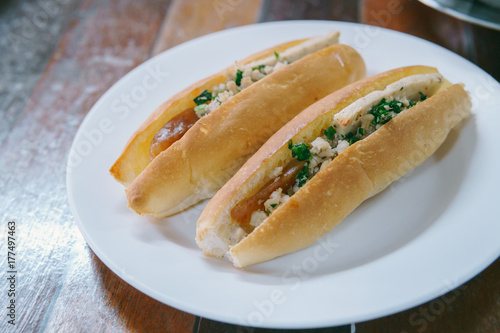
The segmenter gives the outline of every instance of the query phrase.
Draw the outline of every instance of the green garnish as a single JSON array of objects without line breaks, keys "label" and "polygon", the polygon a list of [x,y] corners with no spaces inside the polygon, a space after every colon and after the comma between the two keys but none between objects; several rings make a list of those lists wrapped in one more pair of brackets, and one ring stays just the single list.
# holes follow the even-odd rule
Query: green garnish
[{"label": "green garnish", "polygon": [[364,129],[360,127],[359,129],[358,127],[358,135],[362,135],[360,136],[364,135]]},{"label": "green garnish", "polygon": [[387,102],[384,97],[378,104],[372,107],[369,113],[376,117],[372,120],[372,124],[376,125],[377,124],[384,124],[391,120],[392,116],[387,113],[391,112],[398,113],[402,112],[402,109],[403,103],[399,101],[395,100]]},{"label": "green garnish", "polygon": [[199,104],[201,105],[197,105],[194,109],[194,111],[198,111],[203,110],[207,107],[207,104]]},{"label": "green garnish", "polygon": [[235,82],[237,86],[240,86],[241,85],[241,81],[243,73],[242,71],[238,69],[236,75]]},{"label": "green garnish", "polygon": [[312,156],[309,147],[304,143],[299,143],[292,146],[291,147],[291,143],[289,143],[289,149],[291,149],[292,157],[296,158],[299,161],[304,161],[309,160]]},{"label": "green garnish", "polygon": [[265,67],[267,65],[259,65],[257,66],[252,68],[252,70],[259,70]]},{"label": "green garnish", "polygon": [[273,208],[274,208],[278,205],[276,204],[271,204],[270,206]]},{"label": "green garnish", "polygon": [[391,111],[395,111],[394,112],[399,114],[402,110],[401,108],[403,105],[404,104],[398,101],[394,100],[394,101],[389,102],[389,105],[391,109]]},{"label": "green garnish", "polygon": [[309,161],[306,166],[302,169],[299,172],[295,178],[299,180],[298,186],[299,188],[303,186],[310,178],[308,171],[309,163]]},{"label": "green garnish", "polygon": [[420,97],[420,101],[423,101],[427,99],[427,96],[420,92],[419,91]]},{"label": "green garnish", "polygon": [[334,126],[332,126],[328,127],[328,128],[324,130],[324,134],[329,140],[333,140],[335,133],[336,135],[336,130],[332,127]]},{"label": "green garnish", "polygon": [[416,102],[410,101],[409,100],[409,104],[408,108],[410,108],[414,106],[415,104],[416,106]]},{"label": "green garnish", "polygon": [[342,135],[342,139],[344,140],[348,140],[347,141],[351,139],[351,138],[355,135],[351,132],[347,133],[346,135]]},{"label": "green garnish", "polygon": [[291,149],[292,149],[293,145],[293,141],[291,139],[288,143],[288,148]]},{"label": "green garnish", "polygon": [[349,142],[349,145],[351,145],[356,142],[360,140],[354,133],[350,132],[347,135],[343,136],[343,139]]},{"label": "green garnish", "polygon": [[203,104],[212,100],[212,94],[206,90],[200,94],[200,95],[193,99],[194,102],[198,105]]},{"label": "green garnish", "polygon": [[274,54],[277,60],[279,58],[279,54],[275,51],[274,50]]}]

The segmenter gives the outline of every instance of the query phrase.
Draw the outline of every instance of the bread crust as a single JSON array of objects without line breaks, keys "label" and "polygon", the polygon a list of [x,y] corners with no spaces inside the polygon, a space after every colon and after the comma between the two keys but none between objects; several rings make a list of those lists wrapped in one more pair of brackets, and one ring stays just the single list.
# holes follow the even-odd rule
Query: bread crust
[{"label": "bread crust", "polygon": [[266,77],[242,91],[207,116],[202,118],[178,141],[155,158],[133,182],[126,190],[129,206],[140,214],[149,214],[161,217],[176,213],[202,200],[212,196],[270,136],[305,108],[330,93],[364,76],[366,71],[362,58],[353,48],[340,44],[335,44],[309,55]]},{"label": "bread crust", "polygon": [[[198,96],[205,90],[210,90],[214,86],[226,82],[228,76],[228,72],[234,69],[234,64],[219,72],[195,83],[184,89],[173,96],[159,106],[134,133],[128,141],[124,149],[119,157],[110,169],[110,173],[114,176],[116,180],[126,186],[130,185],[135,178],[150,164],[150,148],[151,142],[155,134],[171,119],[188,108],[195,106],[193,99]],[[275,52],[281,52],[303,42],[307,39],[303,39],[283,43],[254,54],[238,62],[238,64],[244,65],[267,57],[271,55]]]},{"label": "bread crust", "polygon": [[344,88],[308,108],[274,135],[211,200],[201,215],[197,225],[197,242],[207,255],[225,256],[223,244],[230,248],[229,255],[235,266],[241,267],[261,262],[307,247],[328,232],[365,200],[379,192],[391,183],[423,162],[439,147],[453,127],[470,113],[470,99],[461,85],[453,85],[404,112],[368,137],[352,145],[336,158],[314,177],[258,227],[236,245],[228,243],[231,222],[230,212],[236,203],[259,190],[261,186],[272,178],[271,173],[277,166],[286,164],[291,158],[286,143],[290,140],[301,142],[319,136],[321,131],[334,115],[355,100],[375,90],[381,90],[387,85],[409,75],[438,72],[433,67],[414,66],[397,69],[367,78]]}]

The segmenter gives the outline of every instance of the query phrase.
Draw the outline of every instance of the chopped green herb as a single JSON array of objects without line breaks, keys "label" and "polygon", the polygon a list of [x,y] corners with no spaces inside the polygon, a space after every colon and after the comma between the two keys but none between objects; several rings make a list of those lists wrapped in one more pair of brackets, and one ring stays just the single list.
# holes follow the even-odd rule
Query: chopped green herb
[{"label": "chopped green herb", "polygon": [[415,104],[416,106],[416,102],[412,101],[409,101],[409,105],[408,108],[410,108],[414,106]]},{"label": "chopped green herb", "polygon": [[360,140],[361,139],[357,137],[351,132],[350,132],[344,136],[343,135],[343,139],[349,142],[349,146],[350,145]]},{"label": "chopped green herb", "polygon": [[293,145],[293,141],[291,139],[288,143],[288,149],[292,149]]},{"label": "chopped green herb", "polygon": [[333,140],[335,133],[336,135],[336,130],[332,127],[334,126],[332,126],[328,127],[328,128],[324,130],[324,134],[329,140]]},{"label": "chopped green herb", "polygon": [[198,111],[203,110],[207,107],[207,104],[199,104],[201,105],[197,105],[194,109],[194,111]]},{"label": "chopped green herb", "polygon": [[272,204],[270,205],[272,208],[276,208],[277,204]]},{"label": "chopped green herb", "polygon": [[235,82],[237,86],[240,86],[241,85],[241,81],[243,73],[242,71],[238,69],[236,75]]},{"label": "chopped green herb", "polygon": [[404,104],[398,101],[395,100],[390,102],[389,103],[390,110],[396,112],[394,113],[398,113],[402,112],[401,106],[402,107],[403,105]]},{"label": "chopped green herb", "polygon": [[257,66],[252,68],[252,70],[259,70],[265,67],[267,65],[259,65]]},{"label": "chopped green herb", "polygon": [[395,100],[387,102],[384,97],[378,104],[372,107],[369,113],[376,117],[372,120],[372,124],[376,125],[377,124],[384,124],[391,120],[392,116],[388,113],[391,112],[398,113],[402,112],[403,103],[399,101]]},{"label": "chopped green herb", "polygon": [[358,127],[358,134],[362,136],[363,134],[364,136],[364,129],[360,127],[359,129]]},{"label": "chopped green herb", "polygon": [[198,105],[203,104],[212,100],[212,94],[206,90],[205,90],[198,96],[192,100]]},{"label": "chopped green herb", "polygon": [[266,212],[269,214],[271,214],[271,211],[268,209],[266,209]]},{"label": "chopped green herb", "polygon": [[342,139],[347,140],[347,141],[351,139],[351,138],[355,135],[351,132],[347,133],[346,135],[342,135]]},{"label": "chopped green herb", "polygon": [[420,92],[419,91],[420,97],[420,101],[423,101],[427,99],[427,96],[424,94]]},{"label": "chopped green herb", "polygon": [[292,157],[296,158],[299,161],[304,161],[309,160],[312,156],[309,147],[304,143],[300,143],[293,145],[290,149],[290,142],[289,145],[290,150],[291,148]]},{"label": "chopped green herb", "polygon": [[279,54],[275,51],[274,50],[274,54],[277,60],[279,58]]},{"label": "chopped green herb", "polygon": [[310,178],[308,171],[309,165],[309,161],[306,166],[302,169],[299,172],[296,177],[299,181],[298,186],[299,188],[303,186]]}]

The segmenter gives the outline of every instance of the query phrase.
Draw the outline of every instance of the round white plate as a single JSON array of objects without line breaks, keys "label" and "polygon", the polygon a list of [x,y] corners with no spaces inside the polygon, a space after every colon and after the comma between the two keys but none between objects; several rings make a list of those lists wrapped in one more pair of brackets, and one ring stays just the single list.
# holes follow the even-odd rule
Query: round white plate
[{"label": "round white plate", "polygon": [[[480,1],[474,0],[419,0],[420,2],[441,12],[458,19],[492,29],[500,30],[500,8],[498,3],[494,2],[499,0],[484,0]],[[488,3],[495,3],[495,7],[486,4]]]},{"label": "round white plate", "polygon": [[[179,309],[207,318],[242,325],[279,328],[308,328],[338,325],[372,319],[407,309],[441,295],[470,279],[494,261],[500,254],[498,206],[497,194],[500,187],[498,146],[500,135],[497,125],[500,121],[500,85],[481,69],[452,52],[423,40],[401,33],[358,24],[318,21],[289,21],[254,25],[218,32],[177,46],[149,60],[126,75],[102,96],[89,113],[77,133],[69,157],[67,172],[68,196],[79,228],[92,249],[107,266],[128,283],[151,297]],[[128,209],[123,187],[114,180],[108,171],[130,136],[158,105],[184,87],[254,52],[288,40],[323,34],[329,30],[340,30],[342,42],[356,48],[364,58],[370,75],[401,66],[419,64],[436,66],[451,82],[464,82],[474,101],[473,117],[457,131],[453,132],[438,152],[425,163],[380,194],[364,203],[335,229],[312,246],[302,251],[244,269],[237,269],[224,260],[205,257],[194,242],[196,221],[206,202],[181,214],[160,220],[137,215]]]}]

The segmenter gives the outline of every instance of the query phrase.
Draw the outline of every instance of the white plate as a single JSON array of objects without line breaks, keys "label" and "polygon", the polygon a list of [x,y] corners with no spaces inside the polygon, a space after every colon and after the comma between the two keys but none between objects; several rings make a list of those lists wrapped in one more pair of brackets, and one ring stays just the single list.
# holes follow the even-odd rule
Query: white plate
[{"label": "white plate", "polygon": [[[308,328],[338,325],[372,319],[407,309],[439,296],[472,278],[497,258],[500,252],[498,213],[499,159],[500,85],[482,70],[452,52],[423,40],[401,33],[358,24],[318,21],[288,21],[253,25],[219,32],[177,46],[149,60],[129,73],[112,87],[94,106],[82,124],[75,138],[68,161],[67,182],[70,203],[80,230],[95,253],[115,273],[137,289],[166,304],[203,317],[236,324],[278,328]],[[464,82],[474,98],[474,117],[465,124],[459,133],[453,132],[436,154],[412,173],[360,207],[329,234],[308,249],[242,270],[236,269],[224,260],[205,257],[195,244],[195,223],[205,203],[180,214],[163,220],[139,216],[128,209],[123,189],[109,174],[108,170],[133,132],[158,105],[184,87],[251,53],[288,40],[318,35],[333,29],[341,30],[341,41],[356,48],[365,59],[369,75],[405,65],[422,64],[435,66],[452,82]],[[125,95],[131,96],[127,107]]]},{"label": "white plate", "polygon": [[500,30],[500,8],[498,3],[495,3],[496,7],[487,5],[486,3],[493,3],[499,0],[484,0],[480,2],[473,0],[419,0],[420,2],[441,12],[458,19],[492,29]]}]

